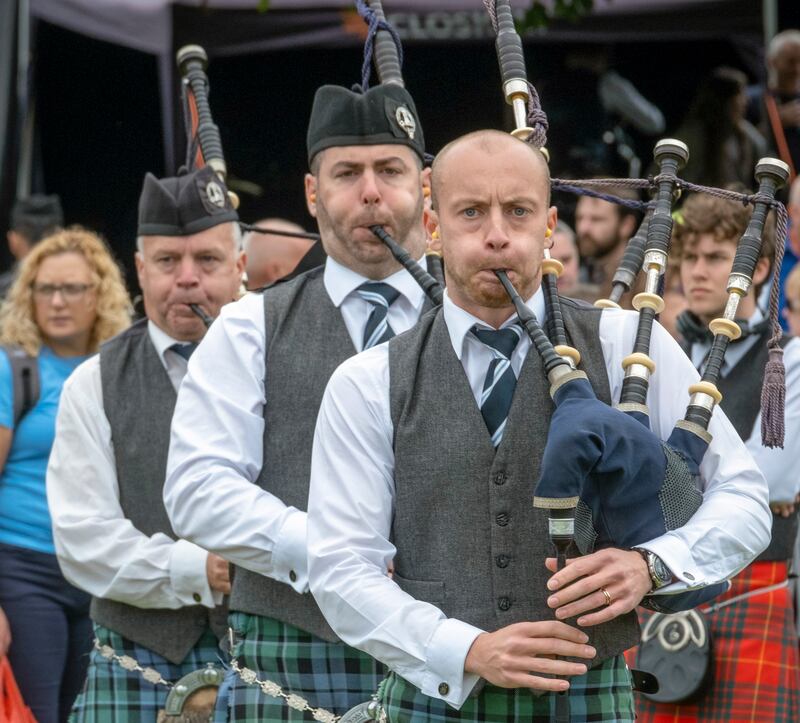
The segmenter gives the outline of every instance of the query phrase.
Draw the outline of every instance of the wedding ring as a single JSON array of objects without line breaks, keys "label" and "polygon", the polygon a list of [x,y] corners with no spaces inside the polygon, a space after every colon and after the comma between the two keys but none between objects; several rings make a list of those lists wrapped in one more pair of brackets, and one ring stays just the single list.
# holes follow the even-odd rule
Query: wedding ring
[{"label": "wedding ring", "polygon": [[600,590],[603,594],[605,598],[605,605],[608,606],[612,604],[612,600],[611,596],[607,590],[603,587],[600,587]]}]

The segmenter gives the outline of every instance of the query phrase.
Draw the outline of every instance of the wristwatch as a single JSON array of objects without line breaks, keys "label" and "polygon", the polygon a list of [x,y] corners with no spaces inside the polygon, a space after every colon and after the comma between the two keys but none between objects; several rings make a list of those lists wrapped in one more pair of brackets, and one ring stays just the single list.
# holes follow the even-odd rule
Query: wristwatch
[{"label": "wristwatch", "polygon": [[674,577],[672,573],[660,557],[648,550],[634,547],[632,549],[640,554],[646,563],[652,584],[651,592],[659,589],[669,584],[674,581]]}]

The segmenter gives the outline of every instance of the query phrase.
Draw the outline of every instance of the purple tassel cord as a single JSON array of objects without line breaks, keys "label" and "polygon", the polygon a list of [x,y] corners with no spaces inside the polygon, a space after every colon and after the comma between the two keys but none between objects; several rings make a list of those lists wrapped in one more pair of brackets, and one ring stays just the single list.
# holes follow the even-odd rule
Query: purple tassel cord
[{"label": "purple tassel cord", "polygon": [[773,275],[769,301],[769,314],[772,330],[772,335],[768,342],[769,358],[765,366],[764,380],[762,385],[761,402],[762,420],[761,424],[762,444],[769,448],[784,447],[785,427],[785,369],[783,361],[783,350],[780,345],[782,331],[778,317],[779,310],[780,272],[783,260],[788,222],[786,208],[782,203],[774,202],[777,215],[775,253],[773,264]]},{"label": "purple tassel cord", "polygon": [[785,370],[783,360],[783,348],[769,348],[769,359],[766,364],[761,396],[761,408],[762,418],[761,423],[762,445],[772,448],[784,446],[785,424],[784,410],[785,406]]}]

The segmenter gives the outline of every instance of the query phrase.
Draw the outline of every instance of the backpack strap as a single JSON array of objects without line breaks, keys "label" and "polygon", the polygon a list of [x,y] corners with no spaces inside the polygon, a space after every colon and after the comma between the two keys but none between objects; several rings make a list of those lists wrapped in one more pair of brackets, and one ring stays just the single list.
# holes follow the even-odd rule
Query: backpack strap
[{"label": "backpack strap", "polygon": [[769,122],[780,158],[789,165],[790,171],[789,185],[791,185],[797,176],[797,170],[794,166],[783,126],[781,122],[775,98],[769,91],[765,91],[763,97],[764,102],[768,117]]},{"label": "backpack strap", "polygon": [[40,384],[38,364],[38,359],[29,355],[22,348],[12,345],[0,345],[7,355],[11,368],[13,388],[13,416],[15,429],[23,416],[29,412],[37,403],[40,395]]}]

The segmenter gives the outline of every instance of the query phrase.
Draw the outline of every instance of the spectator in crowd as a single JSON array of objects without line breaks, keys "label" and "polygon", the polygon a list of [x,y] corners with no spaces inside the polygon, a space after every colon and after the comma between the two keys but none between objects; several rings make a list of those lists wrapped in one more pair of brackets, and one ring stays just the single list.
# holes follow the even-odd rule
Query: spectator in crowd
[{"label": "spectator in crowd", "polygon": [[[247,233],[243,241],[246,260],[247,288],[251,290],[262,288],[284,277],[292,272],[314,243],[312,239],[275,234],[266,234],[253,231]],[[306,233],[300,225],[281,218],[266,218],[254,224],[258,227],[293,233]]]},{"label": "spectator in crowd", "polygon": [[[784,256],[780,272],[780,297],[779,304],[782,311],[786,310],[788,306],[787,287],[789,275],[797,268],[800,257],[800,178],[796,178],[790,187],[787,204],[787,210],[789,221]],[[782,322],[783,329],[789,331],[788,318],[784,312]]]},{"label": "spectator in crowd", "polygon": [[559,261],[563,266],[563,270],[558,279],[558,289],[560,293],[566,296],[583,300],[592,303],[599,298],[599,290],[597,286],[584,283],[579,280],[579,255],[575,232],[566,222],[559,220],[553,232],[552,237],[553,244],[550,250],[550,257]]},{"label": "spectator in crowd", "polygon": [[714,69],[700,84],[690,105],[686,118],[674,135],[689,146],[690,158],[681,175],[688,181],[711,186],[722,187],[739,182],[751,187],[755,163],[766,154],[766,140],[745,117],[747,99],[745,74],[733,68],[723,66]]},{"label": "spectator in crowd", "polygon": [[[17,263],[21,262],[37,242],[63,225],[63,213],[58,195],[33,195],[26,198],[17,200],[12,208],[11,217],[11,227],[6,234],[10,252]],[[0,274],[0,299],[5,297],[16,276],[17,266]]]},{"label": "spectator in crowd", "polygon": [[767,53],[768,80],[766,88],[757,84],[748,89],[748,119],[757,125],[771,147],[771,152],[775,153],[792,167],[792,176],[796,176],[800,162],[800,29],[789,29],[775,35],[769,45]]},{"label": "spectator in crowd", "polygon": [[[9,658],[23,696],[39,723],[57,723],[65,719],[84,679],[91,639],[88,595],[68,584],[61,574],[55,554],[45,488],[46,467],[54,437],[56,413],[63,384],[72,371],[104,342],[130,324],[130,301],[119,269],[102,240],[90,231],[72,227],[40,241],[24,259],[0,316],[2,324],[0,363],[0,583],[0,606],[7,617],[8,630],[2,631],[6,619],[0,618],[0,647],[10,634]],[[12,357],[32,357],[28,372],[38,380],[38,395],[22,418],[15,419],[14,397],[20,390]]]},{"label": "spectator in crowd", "polygon": [[[800,455],[800,339],[782,340],[786,373],[785,446],[773,449],[762,446],[760,395],[768,353],[766,343],[771,334],[771,324],[757,305],[758,291],[769,277],[774,251],[774,224],[768,220],[751,288],[739,301],[736,320],[742,334],[731,342],[722,365],[718,387],[723,396],[720,405],[768,482],[772,513],[772,538],[769,547],[731,579],[731,588],[705,613],[713,646],[714,675],[696,701],[666,704],[641,699],[637,718],[644,723],[662,723],[679,720],[709,722],[755,720],[753,704],[758,704],[758,719],[778,723],[795,723],[800,705],[800,666],[792,600],[786,583],[798,527],[795,501],[800,490],[797,464]],[[701,374],[707,365],[713,336],[708,327],[711,321],[722,317],[728,301],[727,283],[738,245],[752,214],[752,207],[704,194],[692,194],[683,206],[673,230],[673,254],[679,266],[688,309],[677,319],[685,350]]]},{"label": "spectator in crowd", "polygon": [[788,330],[791,335],[800,337],[800,266],[796,266],[788,276],[784,287],[785,299],[785,306],[783,312],[785,318],[788,324]]},{"label": "spectator in crowd", "polygon": [[558,291],[566,295],[578,284],[579,264],[579,257],[575,234],[571,227],[563,221],[558,221],[552,235],[552,246],[550,250],[550,257],[557,260],[563,265],[563,270],[558,279]]},{"label": "spectator in crowd", "polygon": [[[599,297],[608,297],[612,287],[612,279],[621,259],[628,241],[638,228],[638,219],[635,211],[625,206],[589,196],[581,196],[578,201],[575,214],[575,227],[583,268],[580,280],[599,286]],[[639,200],[636,192],[630,188],[594,188],[594,190],[630,200]],[[622,305],[631,308],[624,301],[631,295],[625,295]]]}]

